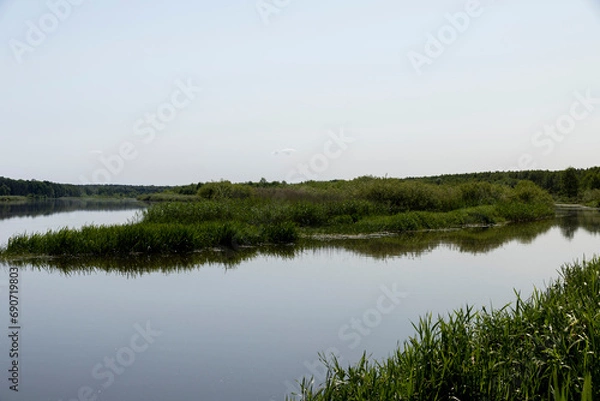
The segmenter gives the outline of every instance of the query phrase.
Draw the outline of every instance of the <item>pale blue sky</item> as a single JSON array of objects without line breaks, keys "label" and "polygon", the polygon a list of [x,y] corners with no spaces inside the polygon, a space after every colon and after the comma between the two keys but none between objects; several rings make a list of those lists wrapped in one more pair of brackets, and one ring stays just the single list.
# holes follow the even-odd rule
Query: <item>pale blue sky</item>
[{"label": "pale blue sky", "polygon": [[[223,179],[234,181],[351,178],[362,175],[409,176],[536,167],[554,169],[599,165],[600,101],[582,106],[575,93],[600,99],[600,2],[596,0],[484,0],[466,29],[448,40],[443,53],[417,72],[409,60],[409,51],[423,53],[429,33],[436,35],[450,25],[445,15],[464,11],[468,1],[444,0],[409,1],[299,0],[261,0],[279,10],[265,25],[254,0],[205,1],[73,0],[62,21],[52,16],[50,4],[66,4],[67,0],[0,0],[0,119],[2,126],[0,153],[0,176],[78,183],[83,181],[139,184],[176,184]],[[544,125],[563,122],[574,106],[579,117],[567,136],[543,133]],[[146,113],[156,113],[159,108],[177,112],[156,130],[145,121]],[[33,47],[28,41],[29,21],[38,29],[44,22],[51,31]],[[330,144],[330,131],[354,138],[342,147]],[[188,81],[202,90],[187,97],[178,90]],[[296,152],[273,154],[276,150],[288,148]],[[170,106],[174,95],[182,108]]]}]

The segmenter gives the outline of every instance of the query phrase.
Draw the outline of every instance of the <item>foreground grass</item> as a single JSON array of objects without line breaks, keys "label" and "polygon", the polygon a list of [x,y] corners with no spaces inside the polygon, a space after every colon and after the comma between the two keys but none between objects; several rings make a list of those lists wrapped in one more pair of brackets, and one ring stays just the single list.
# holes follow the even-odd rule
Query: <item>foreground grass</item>
[{"label": "foreground grass", "polygon": [[593,400],[600,399],[600,281],[600,258],[587,262],[566,266],[561,269],[561,278],[543,291],[535,290],[530,299],[524,300],[518,295],[515,304],[496,310],[462,308],[445,317],[434,318],[430,315],[415,323],[416,335],[408,340],[389,358],[380,362],[373,362],[364,357],[355,366],[343,367],[334,359],[323,360],[328,370],[326,382],[315,388],[309,378],[301,383],[302,399],[308,401],[389,400],[433,401],[438,400],[482,401],[513,400]]}]

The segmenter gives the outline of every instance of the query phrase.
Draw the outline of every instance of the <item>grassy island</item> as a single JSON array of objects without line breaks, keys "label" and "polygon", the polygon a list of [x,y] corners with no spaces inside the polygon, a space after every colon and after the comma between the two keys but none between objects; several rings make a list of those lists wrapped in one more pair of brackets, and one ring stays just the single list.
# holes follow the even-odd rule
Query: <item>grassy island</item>
[{"label": "grassy island", "polygon": [[182,254],[215,247],[230,247],[234,248],[267,244],[290,244],[322,234],[402,233],[406,232],[496,225],[501,223],[534,221],[554,216],[553,197],[530,181],[520,181],[514,186],[476,182],[457,184],[435,184],[412,180],[363,177],[350,181],[312,182],[274,187],[255,187],[245,184],[233,184],[226,181],[204,184],[195,195],[188,195],[185,201],[170,202],[164,194],[157,197],[164,202],[157,202],[141,213],[137,221],[118,226],[89,226],[78,229],[63,229],[42,233],[18,235],[10,239],[6,248],[0,252],[3,258],[28,255],[69,256],[95,256],[146,254]]}]

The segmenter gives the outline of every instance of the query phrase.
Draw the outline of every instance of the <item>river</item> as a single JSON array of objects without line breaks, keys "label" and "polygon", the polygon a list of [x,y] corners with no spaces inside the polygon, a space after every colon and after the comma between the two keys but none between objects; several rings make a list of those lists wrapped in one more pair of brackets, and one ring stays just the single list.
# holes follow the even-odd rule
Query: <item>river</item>
[{"label": "river", "polygon": [[[296,387],[295,380],[307,375],[320,380],[324,371],[318,360],[318,352],[335,353],[344,365],[357,360],[363,352],[380,359],[392,352],[414,332],[411,323],[428,313],[443,314],[465,305],[501,307],[515,299],[514,288],[526,298],[535,287],[541,288],[557,277],[560,265],[599,253],[600,213],[596,211],[560,210],[558,217],[551,221],[492,229],[413,235],[365,240],[332,241],[303,247],[283,247],[197,254],[190,258],[167,258],[91,261],[38,261],[0,265],[0,313],[7,337],[14,333],[9,317],[9,283],[11,272],[18,280],[18,341],[2,341],[0,352],[0,369],[3,373],[0,400],[54,401],[89,400],[117,401],[250,400],[263,401],[280,400]],[[0,205],[0,245],[14,234],[90,224],[116,224],[136,220],[143,205],[132,202],[86,202],[68,201],[14,206]],[[18,362],[18,393],[9,388],[13,360]],[[10,355],[16,343],[19,358]]]}]

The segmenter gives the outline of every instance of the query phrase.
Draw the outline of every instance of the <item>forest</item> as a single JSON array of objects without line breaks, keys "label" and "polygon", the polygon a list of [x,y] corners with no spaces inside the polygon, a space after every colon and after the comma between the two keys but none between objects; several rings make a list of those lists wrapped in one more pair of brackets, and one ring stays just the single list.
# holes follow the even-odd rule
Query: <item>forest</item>
[{"label": "forest", "polygon": [[83,197],[117,197],[134,198],[140,195],[164,191],[170,188],[166,186],[117,185],[84,185],[62,184],[47,181],[29,180],[16,180],[4,177],[0,177],[0,197],[13,196],[23,197],[44,198]]}]

